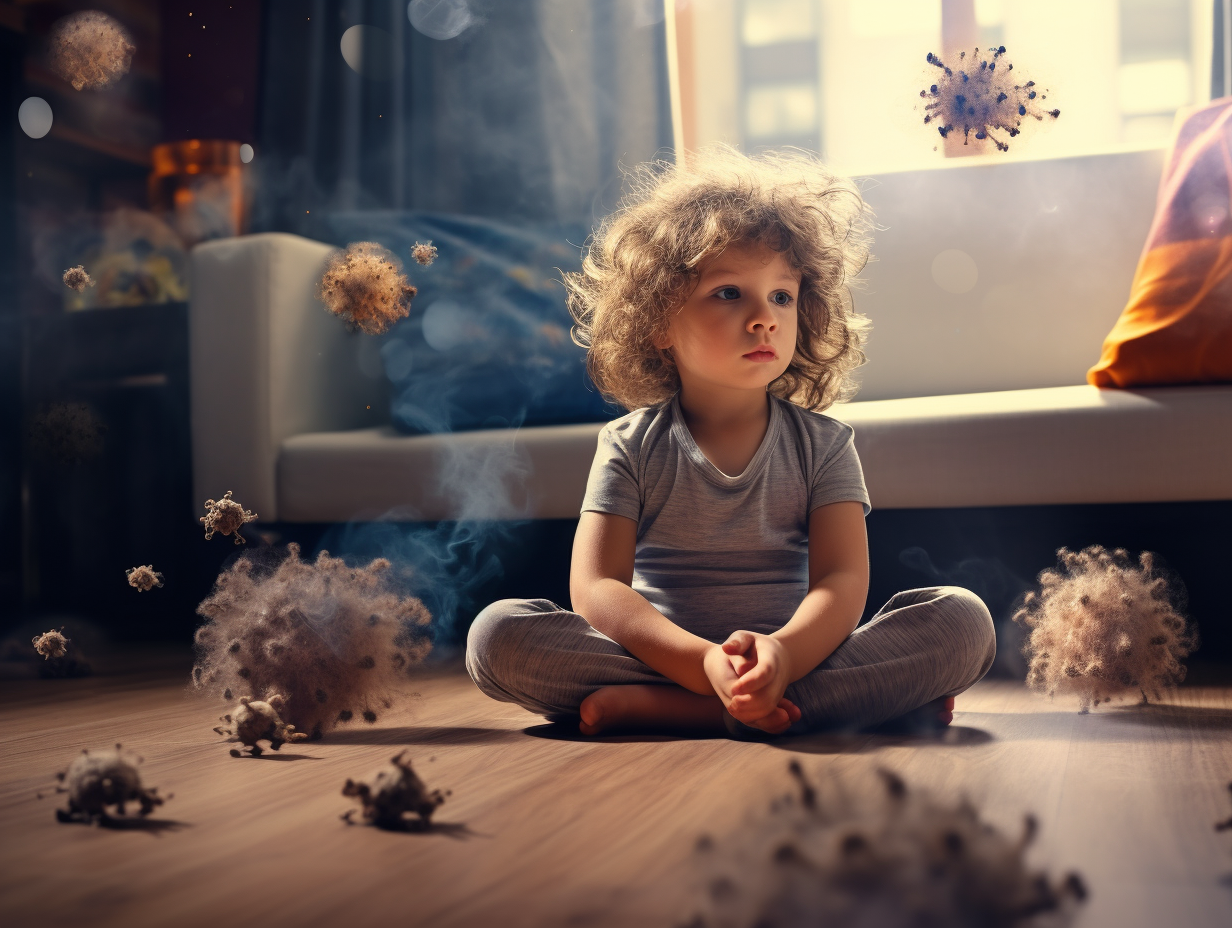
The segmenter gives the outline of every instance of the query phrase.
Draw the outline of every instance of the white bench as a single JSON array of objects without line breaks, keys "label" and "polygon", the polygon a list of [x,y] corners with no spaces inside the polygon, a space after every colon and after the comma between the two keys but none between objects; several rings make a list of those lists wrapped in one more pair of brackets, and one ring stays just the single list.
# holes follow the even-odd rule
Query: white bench
[{"label": "white bench", "polygon": [[[878,176],[864,186],[880,227],[855,305],[874,322],[859,400],[829,412],[853,425],[874,508],[912,508],[1232,499],[1232,385],[1166,387],[1128,391],[1100,390],[1085,385],[1085,370],[1099,357],[1101,341],[1122,309],[1154,208],[1163,151],[1150,150],[1075,158],[956,166]],[[333,522],[370,519],[573,518],[578,513],[599,424],[589,424],[423,436],[401,436],[388,427],[386,389],[373,338],[349,332],[315,300],[314,289],[331,246],[289,235],[263,234],[207,243],[194,249],[191,319],[194,504],[229,489],[264,521]],[[979,278],[966,293],[947,292],[933,279],[932,262],[945,250],[960,250],[973,259]],[[474,469],[500,474],[504,491],[475,494]]]}]

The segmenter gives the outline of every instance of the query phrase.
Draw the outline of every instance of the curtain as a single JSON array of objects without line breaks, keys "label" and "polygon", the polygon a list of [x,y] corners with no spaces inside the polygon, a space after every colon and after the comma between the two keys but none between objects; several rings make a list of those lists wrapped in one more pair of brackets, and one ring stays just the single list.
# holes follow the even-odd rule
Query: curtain
[{"label": "curtain", "polygon": [[1225,7],[1225,0],[1214,0],[1213,33],[1211,71],[1211,99],[1215,100],[1228,94],[1232,89],[1226,86],[1227,72],[1227,66],[1225,60],[1225,46],[1228,33],[1224,19]]},{"label": "curtain", "polygon": [[[406,0],[267,0],[252,229],[326,237],[325,214],[340,210],[411,209],[474,215],[510,221],[592,221],[614,207],[621,191],[621,167],[670,154],[671,126],[662,4],[657,0],[453,0],[446,4],[471,22],[456,38],[434,39],[414,28]],[[349,40],[350,65],[342,53]]]}]

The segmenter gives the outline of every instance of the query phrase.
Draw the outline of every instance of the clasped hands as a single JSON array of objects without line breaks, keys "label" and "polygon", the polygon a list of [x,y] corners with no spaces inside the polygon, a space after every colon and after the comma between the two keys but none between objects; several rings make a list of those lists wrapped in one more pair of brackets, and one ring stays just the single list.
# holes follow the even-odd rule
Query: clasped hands
[{"label": "clasped hands", "polygon": [[703,665],[708,679],[729,713],[738,721],[771,734],[779,734],[801,718],[800,709],[783,695],[790,681],[790,658],[781,642],[770,636],[748,631],[735,631],[724,643],[714,645],[704,654]]}]

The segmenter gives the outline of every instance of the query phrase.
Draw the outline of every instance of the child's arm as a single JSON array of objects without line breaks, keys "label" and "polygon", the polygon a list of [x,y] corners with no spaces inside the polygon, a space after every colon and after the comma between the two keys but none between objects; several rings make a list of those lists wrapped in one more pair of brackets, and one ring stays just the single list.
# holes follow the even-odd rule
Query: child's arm
[{"label": "child's arm", "polygon": [[688,632],[669,620],[632,587],[637,524],[634,520],[614,514],[587,511],[582,513],[573,546],[570,580],[570,593],[573,610],[584,617],[591,626],[614,640],[645,664],[692,692],[710,696],[715,692],[703,666],[706,653],[717,646]]},{"label": "child's arm", "polygon": [[855,630],[867,599],[869,568],[867,539],[862,504],[853,501],[830,504],[812,511],[809,522],[809,591],[787,624],[768,636],[736,631],[725,647],[740,678],[731,688],[733,699],[730,710],[735,716],[767,714],[778,704],[788,684],[803,677],[823,661]]}]

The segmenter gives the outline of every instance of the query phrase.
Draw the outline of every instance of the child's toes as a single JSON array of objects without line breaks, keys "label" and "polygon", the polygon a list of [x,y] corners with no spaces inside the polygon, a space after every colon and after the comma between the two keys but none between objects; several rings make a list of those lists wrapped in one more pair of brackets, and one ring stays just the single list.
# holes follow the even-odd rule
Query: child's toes
[{"label": "child's toes", "polygon": [[602,698],[596,698],[596,694],[592,694],[581,702],[579,709],[580,720],[579,729],[582,734],[591,735],[596,734],[603,729],[603,713]]}]

